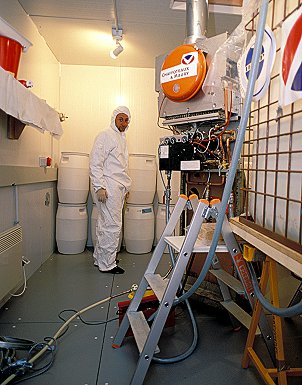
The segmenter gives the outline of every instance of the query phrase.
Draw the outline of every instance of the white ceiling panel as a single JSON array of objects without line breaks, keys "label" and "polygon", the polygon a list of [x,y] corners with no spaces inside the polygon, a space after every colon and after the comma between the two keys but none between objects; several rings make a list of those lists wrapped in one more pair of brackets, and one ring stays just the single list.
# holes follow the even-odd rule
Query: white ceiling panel
[{"label": "white ceiling panel", "polygon": [[[64,64],[85,65],[94,65],[137,67],[154,68],[155,57],[159,55],[170,51],[178,45],[182,44],[185,37],[185,12],[180,10],[170,10],[170,0],[117,0],[117,10],[119,26],[123,29],[123,38],[122,43],[124,50],[116,60],[109,58],[109,51],[115,45],[110,32],[115,25],[113,0],[19,0],[26,13],[30,16],[50,48],[60,63]],[[240,22],[240,15],[210,13],[208,37],[227,31],[231,32]]]},{"label": "white ceiling panel", "polygon": [[27,13],[34,16],[61,17],[78,18],[82,18],[106,20],[111,20],[112,16],[113,6],[112,0],[19,0],[19,2]]}]

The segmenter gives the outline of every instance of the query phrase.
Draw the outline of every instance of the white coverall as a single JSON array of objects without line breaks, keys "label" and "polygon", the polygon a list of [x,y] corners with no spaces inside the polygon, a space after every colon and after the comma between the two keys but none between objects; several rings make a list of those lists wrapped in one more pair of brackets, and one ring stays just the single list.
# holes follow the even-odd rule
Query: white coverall
[{"label": "white coverall", "polygon": [[103,203],[97,201],[98,215],[96,230],[96,243],[93,255],[94,259],[94,264],[102,271],[107,271],[116,267],[116,254],[122,227],[122,211],[124,203],[125,195],[130,190],[131,180],[127,172],[128,166],[128,153],[125,132],[120,132],[115,124],[115,119],[118,114],[123,113],[128,115],[130,124],[130,112],[127,107],[121,106],[113,111],[110,127],[102,132],[96,137],[90,156],[90,175],[93,187],[96,193],[101,188],[107,189],[108,199]]}]

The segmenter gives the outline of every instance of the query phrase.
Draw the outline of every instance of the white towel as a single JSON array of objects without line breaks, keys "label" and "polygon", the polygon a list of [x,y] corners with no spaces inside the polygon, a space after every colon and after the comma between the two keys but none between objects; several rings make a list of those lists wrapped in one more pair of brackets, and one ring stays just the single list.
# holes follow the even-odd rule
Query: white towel
[{"label": "white towel", "polygon": [[43,100],[39,98],[26,88],[9,73],[0,66],[0,109],[6,113],[18,119],[24,123],[38,129],[42,132],[46,130],[55,135],[59,136],[63,134],[63,129],[60,121],[58,112],[52,108]]}]

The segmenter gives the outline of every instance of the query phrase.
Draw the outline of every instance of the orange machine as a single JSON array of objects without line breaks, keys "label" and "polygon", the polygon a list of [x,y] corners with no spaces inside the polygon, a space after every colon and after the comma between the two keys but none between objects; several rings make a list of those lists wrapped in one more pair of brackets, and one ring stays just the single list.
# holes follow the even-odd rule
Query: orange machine
[{"label": "orange machine", "polygon": [[202,85],[205,78],[207,69],[205,56],[203,52],[192,44],[185,44],[177,47],[168,55],[163,63],[160,76],[161,78],[161,86],[164,93],[168,99],[177,102],[183,102],[189,100],[198,92]]}]

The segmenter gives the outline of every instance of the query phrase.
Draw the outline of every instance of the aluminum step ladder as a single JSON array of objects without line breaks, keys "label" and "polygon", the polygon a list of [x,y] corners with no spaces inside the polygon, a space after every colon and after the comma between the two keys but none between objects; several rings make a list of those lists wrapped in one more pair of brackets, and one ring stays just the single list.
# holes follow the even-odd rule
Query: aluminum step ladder
[{"label": "aluminum step ladder", "polygon": [[[178,200],[168,222],[158,243],[154,251],[151,259],[133,298],[121,323],[112,345],[115,348],[120,347],[130,325],[131,326],[137,345],[140,354],[136,369],[130,385],[138,385],[142,384],[157,347],[158,342],[177,293],[188,262],[192,253],[202,222],[206,219],[207,205],[198,201],[197,196],[193,196],[188,199],[186,195],[181,195]],[[188,232],[181,247],[179,254],[172,271],[171,279],[165,279],[155,272],[167,245],[166,237],[172,236],[177,223],[182,213],[186,206],[191,204],[195,200],[196,209]],[[138,308],[148,286],[150,286],[159,301],[159,307],[150,328],[148,323],[143,313]]]},{"label": "aluminum step ladder", "polygon": [[[182,194],[178,200],[170,218],[156,247],[144,275],[121,323],[112,345],[115,349],[120,347],[126,335],[128,329],[130,325],[140,354],[136,369],[130,385],[140,385],[142,384],[154,354],[158,352],[158,342],[172,306],[175,299],[192,252],[199,252],[199,247],[197,238],[203,222],[208,218],[217,216],[219,204],[210,206],[206,203],[200,200],[194,195],[189,198]],[[245,275],[245,270],[242,268],[245,263],[236,241],[230,227],[226,228],[228,223],[225,217],[224,232],[225,241],[229,245],[221,247],[223,251],[229,250],[234,262],[238,268],[242,281],[245,292],[249,294],[252,290],[252,285]],[[159,301],[159,307],[150,328],[148,323],[142,311],[137,310],[148,287],[150,286]],[[171,279],[165,279],[155,272],[157,268],[167,244],[174,248],[179,254],[172,271]],[[182,237],[171,236],[183,211],[188,204],[194,209],[194,214],[186,236]],[[235,302],[234,304],[227,309],[230,311],[236,306]],[[218,245],[216,250],[222,245]]]},{"label": "aluminum step ladder", "polygon": [[[253,287],[245,260],[244,260],[239,246],[232,231],[227,218],[225,214],[221,234],[225,244],[224,245],[218,244],[217,246],[215,255],[212,262],[212,268],[208,271],[217,278],[218,285],[223,299],[220,303],[229,313],[234,327],[239,326],[235,324],[234,319],[236,319],[242,325],[249,329],[251,321],[251,315],[239,306],[233,299],[231,292],[231,290],[249,300],[252,310],[254,303],[252,295],[253,291]],[[221,268],[220,262],[218,257],[220,252],[228,252],[232,259],[233,264],[236,269],[238,279]],[[209,202],[206,200],[200,200],[208,206],[209,210],[206,219],[218,217],[220,200],[218,199],[214,199]],[[210,245],[201,245],[201,247],[196,243],[193,252],[207,252]],[[179,248],[173,239],[174,238],[166,238],[167,242],[178,252]],[[263,329],[265,329],[266,333],[270,331],[265,320],[263,320]],[[196,201],[193,199],[192,204],[193,210],[197,209]],[[256,334],[260,335],[261,333],[259,328],[257,328]],[[201,227],[201,231],[207,224],[203,223]]]}]

